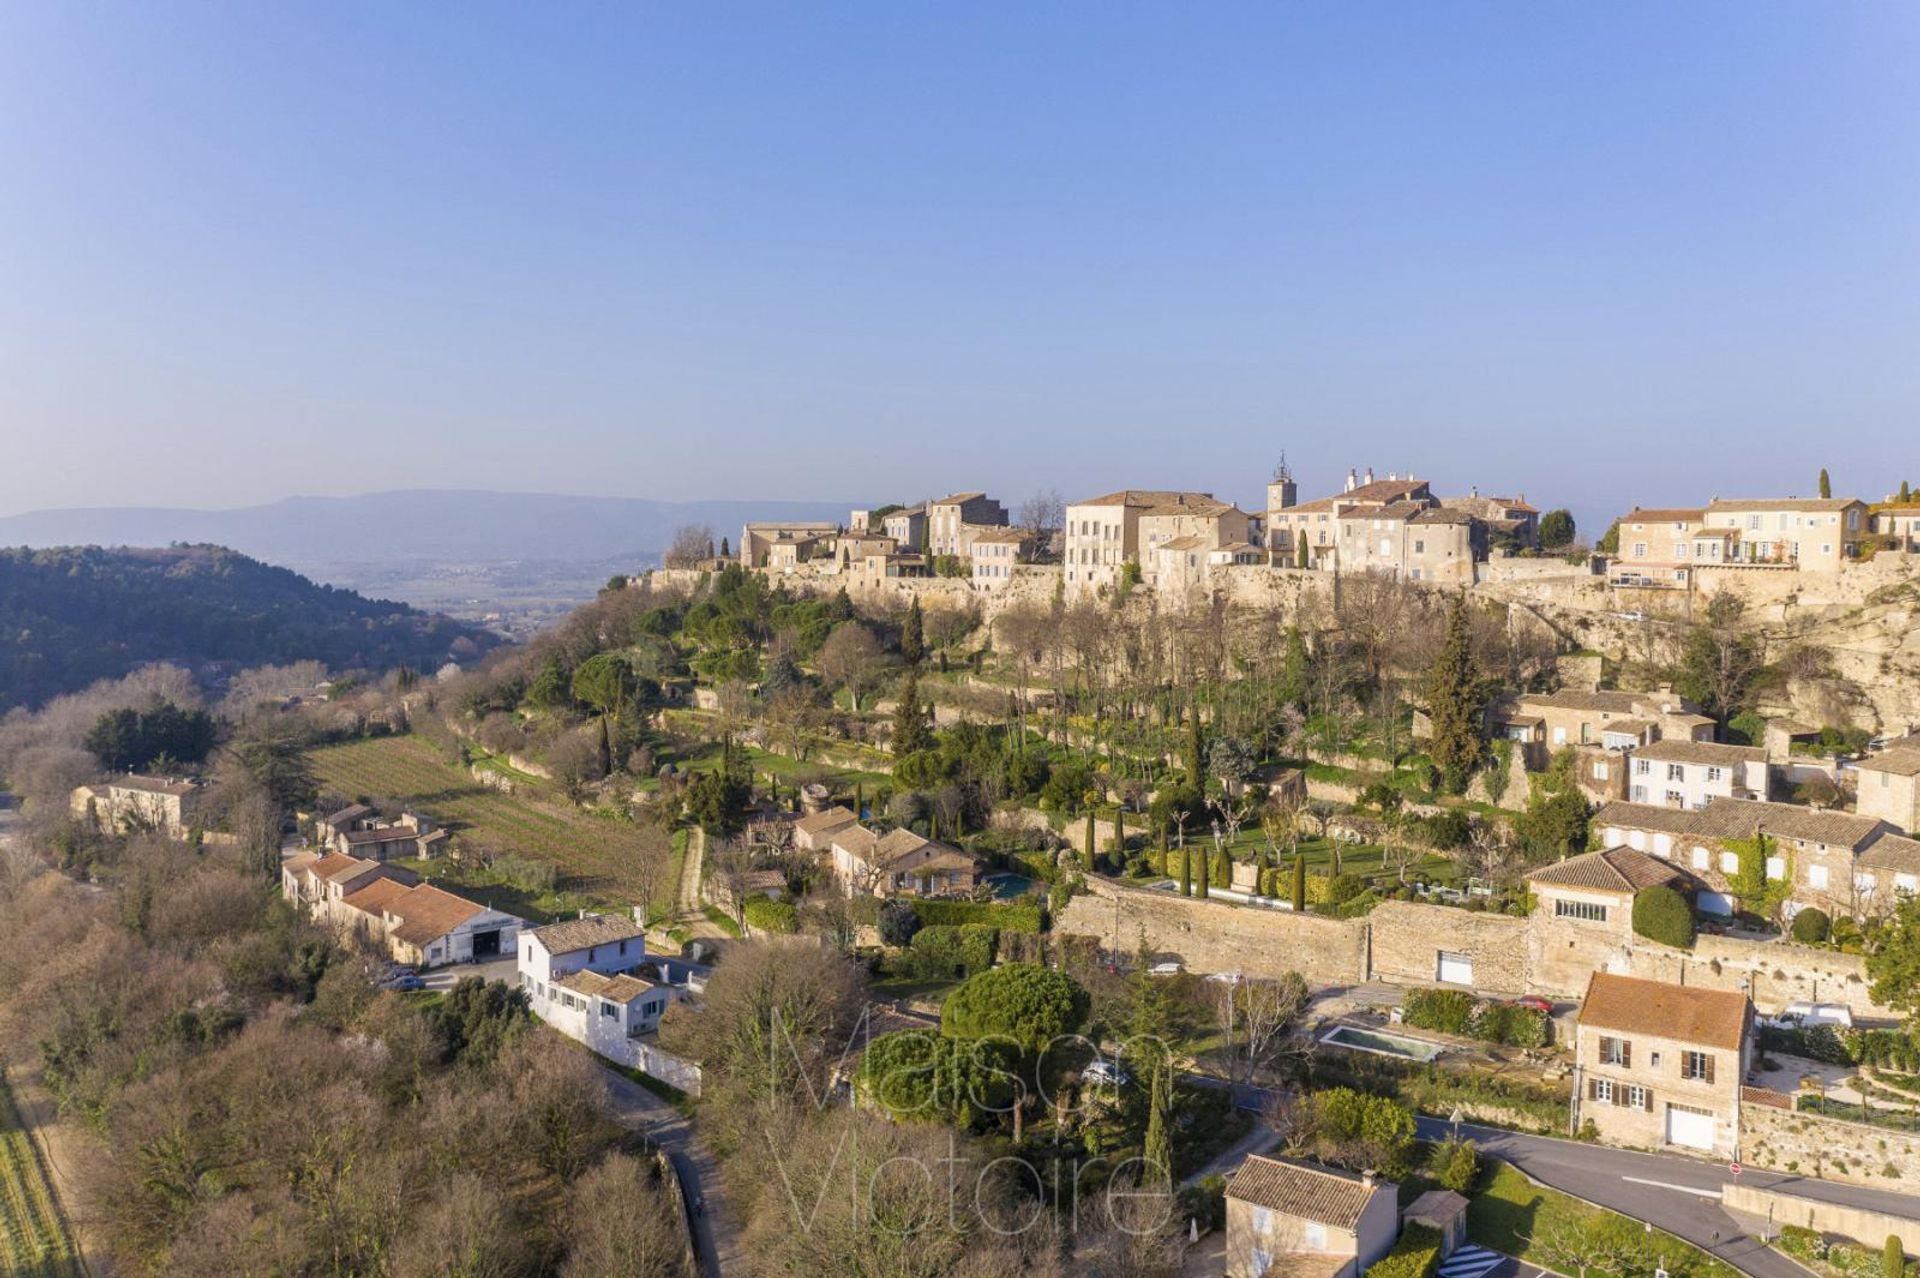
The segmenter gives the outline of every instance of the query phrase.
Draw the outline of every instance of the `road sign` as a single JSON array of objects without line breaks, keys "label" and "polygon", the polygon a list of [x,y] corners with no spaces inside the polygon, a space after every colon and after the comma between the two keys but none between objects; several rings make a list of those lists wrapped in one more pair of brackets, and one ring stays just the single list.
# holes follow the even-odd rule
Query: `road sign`
[{"label": "road sign", "polygon": [[1740,1163],[1736,1161],[1729,1164],[1729,1169],[1731,1174],[1737,1177],[1742,1174],[1742,1167]]}]

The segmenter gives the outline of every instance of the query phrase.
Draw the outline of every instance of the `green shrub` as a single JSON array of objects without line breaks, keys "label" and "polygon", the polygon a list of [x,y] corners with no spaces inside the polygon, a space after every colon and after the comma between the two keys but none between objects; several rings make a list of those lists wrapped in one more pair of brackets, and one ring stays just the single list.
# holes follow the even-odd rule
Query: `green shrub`
[{"label": "green shrub", "polygon": [[1685,897],[1671,887],[1656,885],[1641,890],[1633,899],[1632,926],[1636,934],[1659,943],[1682,949],[1691,948],[1695,938],[1694,914]]},{"label": "green shrub", "polygon": [[1342,905],[1352,900],[1366,890],[1366,881],[1358,875],[1343,873],[1328,877],[1324,883],[1324,900],[1328,905]]},{"label": "green shrub", "polygon": [[745,919],[749,926],[758,931],[770,933],[793,933],[797,927],[797,910],[793,903],[773,900],[762,896],[755,896],[747,902],[743,911]]},{"label": "green shrub", "polygon": [[1429,1158],[1429,1171],[1443,1188],[1464,1194],[1469,1193],[1478,1173],[1479,1162],[1476,1145],[1472,1140],[1462,1141],[1447,1139],[1433,1146]]},{"label": "green shrub", "polygon": [[1827,913],[1817,908],[1808,908],[1800,911],[1794,916],[1790,930],[1791,939],[1802,944],[1816,945],[1825,943],[1831,935],[1832,921]]},{"label": "green shrub", "polygon": [[1464,1036],[1471,1034],[1471,1023],[1478,1002],[1471,993],[1459,990],[1433,989],[1417,989],[1408,992],[1403,1001],[1403,1014],[1406,1025]]},{"label": "green shrub", "polygon": [[1041,912],[1037,905],[1020,902],[1004,903],[917,899],[912,902],[912,909],[924,925],[957,927],[969,924],[983,924],[1002,931],[1040,932],[1042,922]]},{"label": "green shrub", "polygon": [[1441,1235],[1438,1230],[1423,1224],[1409,1223],[1403,1229],[1399,1238],[1387,1255],[1366,1270],[1366,1278],[1429,1278],[1438,1271],[1440,1260]]},{"label": "green shrub", "polygon": [[992,967],[998,943],[998,931],[985,925],[971,924],[959,927],[933,925],[922,928],[912,939],[913,966],[923,975],[932,978],[967,975]]},{"label": "green shrub", "polygon": [[1905,1271],[1904,1252],[1900,1238],[1895,1234],[1889,1234],[1883,1245],[1881,1269],[1883,1278],[1904,1278]]}]

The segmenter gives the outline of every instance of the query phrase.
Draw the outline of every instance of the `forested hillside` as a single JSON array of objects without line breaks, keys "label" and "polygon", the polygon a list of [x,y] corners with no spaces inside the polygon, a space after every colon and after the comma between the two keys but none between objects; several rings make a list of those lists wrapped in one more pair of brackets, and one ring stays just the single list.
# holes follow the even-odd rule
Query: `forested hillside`
[{"label": "forested hillside", "polygon": [[0,549],[0,711],[49,698],[163,659],[194,667],[213,660],[246,666],[314,659],[336,670],[406,666],[431,671],[452,657],[475,656],[496,641],[484,631],[398,603],[368,599],[353,592],[315,584],[302,576],[217,546],[180,546],[163,549]]}]

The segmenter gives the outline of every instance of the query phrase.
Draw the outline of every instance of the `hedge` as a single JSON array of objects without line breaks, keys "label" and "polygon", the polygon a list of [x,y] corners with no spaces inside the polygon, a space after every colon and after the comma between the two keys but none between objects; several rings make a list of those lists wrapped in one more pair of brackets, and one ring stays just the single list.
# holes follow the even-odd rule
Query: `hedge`
[{"label": "hedge", "polygon": [[1433,1227],[1417,1223],[1408,1223],[1403,1229],[1399,1238],[1387,1255],[1366,1270],[1366,1278],[1432,1278],[1440,1264],[1441,1233]]},{"label": "hedge", "polygon": [[1778,1027],[1762,1023],[1759,1043],[1763,1052],[1776,1052],[1836,1065],[1854,1066],[1865,1063],[1900,1073],[1920,1073],[1920,1047],[1901,1029],[1862,1030],[1828,1024],[1792,1027]]},{"label": "hedge", "polygon": [[757,896],[748,900],[743,909],[745,919],[749,926],[758,931],[772,933],[791,933],[797,931],[797,909],[792,903],[772,900],[763,896]]},{"label": "hedge", "polygon": [[991,968],[997,951],[998,933],[993,928],[976,923],[959,927],[932,925],[922,928],[912,939],[911,948],[915,965],[930,976],[967,975]]},{"label": "hedge", "polygon": [[914,899],[911,906],[924,925],[957,927],[972,924],[982,924],[1004,931],[1037,933],[1042,930],[1042,911],[1037,905],[1024,903],[1001,903],[922,899]]},{"label": "hedge", "polygon": [[1791,924],[1790,933],[1792,940],[1803,944],[1816,945],[1827,941],[1831,933],[1831,918],[1827,913],[1817,908],[1806,908],[1795,914]]},{"label": "hedge", "polygon": [[1417,989],[1408,992],[1403,1000],[1403,1017],[1406,1025],[1523,1048],[1544,1047],[1548,1041],[1550,1020],[1546,1014],[1535,1009],[1490,1000],[1482,1001],[1466,991],[1446,989]]},{"label": "hedge", "polygon": [[1695,923],[1693,911],[1685,897],[1671,887],[1656,885],[1641,890],[1634,898],[1632,910],[1632,926],[1635,934],[1665,945],[1683,949],[1692,948],[1695,938]]}]

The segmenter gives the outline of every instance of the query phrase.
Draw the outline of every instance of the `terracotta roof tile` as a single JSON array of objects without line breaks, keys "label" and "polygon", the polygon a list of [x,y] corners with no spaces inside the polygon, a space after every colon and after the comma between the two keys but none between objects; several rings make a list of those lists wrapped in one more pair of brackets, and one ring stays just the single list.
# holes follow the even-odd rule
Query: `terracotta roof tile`
[{"label": "terracotta roof tile", "polygon": [[1297,1160],[1249,1155],[1226,1185],[1225,1195],[1303,1220],[1349,1230],[1354,1229],[1375,1193],[1394,1192],[1387,1183],[1366,1184],[1361,1178]]},{"label": "terracotta roof tile", "polygon": [[1683,879],[1681,872],[1667,862],[1630,848],[1619,847],[1586,853],[1536,870],[1526,876],[1529,882],[1551,886],[1600,890],[1631,894],[1650,886],[1671,885]]},{"label": "terracotta roof tile", "polygon": [[1726,1049],[1739,1049],[1749,1022],[1749,1005],[1745,994],[1685,986],[1596,972],[1592,977],[1579,1014],[1580,1027],[1653,1035],[1682,1042]]}]

